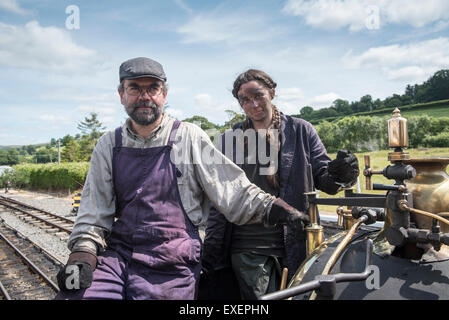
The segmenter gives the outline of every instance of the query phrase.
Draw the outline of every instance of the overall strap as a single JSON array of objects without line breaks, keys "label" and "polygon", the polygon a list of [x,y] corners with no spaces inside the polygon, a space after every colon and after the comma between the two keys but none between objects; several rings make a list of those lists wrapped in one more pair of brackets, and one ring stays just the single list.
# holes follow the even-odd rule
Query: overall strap
[{"label": "overall strap", "polygon": [[174,142],[177,130],[178,129],[181,122],[179,120],[175,120],[172,128],[171,131],[168,143],[168,146],[172,147],[173,143]]},{"label": "overall strap", "polygon": [[122,147],[122,129],[123,128],[119,127],[115,129],[115,147],[118,148]]}]

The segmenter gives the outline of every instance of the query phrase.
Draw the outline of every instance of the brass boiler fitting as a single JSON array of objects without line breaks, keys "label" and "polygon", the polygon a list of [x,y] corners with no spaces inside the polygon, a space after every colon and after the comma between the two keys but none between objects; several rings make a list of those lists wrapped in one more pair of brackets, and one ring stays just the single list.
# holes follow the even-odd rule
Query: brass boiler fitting
[{"label": "brass boiler fitting", "polygon": [[[393,115],[391,119],[387,120],[388,136],[388,144],[389,148],[394,148],[394,152],[390,152],[388,155],[388,160],[392,163],[400,162],[404,160],[409,160],[410,158],[409,153],[404,152],[402,148],[407,148],[409,144],[408,139],[407,119],[402,117],[398,108],[394,108]],[[373,170],[370,166],[370,159],[369,155],[364,155],[365,168],[363,173],[366,178],[366,190],[372,190],[371,177],[374,174],[382,174],[387,177],[386,170]]]},{"label": "brass boiler fitting", "polygon": [[352,210],[350,209],[345,209],[341,206],[337,208],[338,221],[337,219],[337,222],[338,226],[343,228],[345,230],[350,230],[351,228],[355,223],[356,222],[352,215]]},{"label": "brass boiler fitting", "polygon": [[[324,238],[323,227],[318,224],[317,211],[317,207],[315,203],[309,201],[309,212],[310,224],[305,228],[307,237],[306,240],[306,254],[308,258],[314,250],[323,242]],[[315,199],[318,192],[309,192],[304,194],[310,198]]]},{"label": "brass boiler fitting", "polygon": [[365,170],[364,168],[363,174],[366,178],[366,190],[372,190],[372,187],[371,176],[375,174],[383,174],[383,170],[372,170],[371,166],[370,165],[370,157],[369,155],[365,155],[364,158]]},{"label": "brass boiler fitting", "polygon": [[388,154],[388,160],[392,162],[406,160],[410,158],[408,153],[403,152],[402,148],[407,148],[409,143],[408,142],[408,138],[407,119],[402,117],[398,108],[394,108],[393,115],[391,119],[387,120],[388,134],[388,144],[389,148],[394,148],[394,152]]},{"label": "brass boiler fitting", "polygon": [[[338,218],[337,223],[338,227],[345,229],[343,230],[348,230],[355,224],[355,220],[353,216],[352,215],[352,206],[347,206],[347,209],[344,209],[342,206],[338,207],[336,211]],[[350,188],[346,188],[344,189],[345,197],[350,197],[353,193],[353,189],[352,187]]]},{"label": "brass boiler fitting", "polygon": [[314,189],[312,165],[309,163],[307,173],[308,186],[309,192],[306,192],[305,194],[308,200],[309,206],[309,214],[310,224],[305,227],[306,235],[306,256],[309,257],[312,253],[324,240],[323,227],[318,224],[318,220],[316,200],[318,192]]}]

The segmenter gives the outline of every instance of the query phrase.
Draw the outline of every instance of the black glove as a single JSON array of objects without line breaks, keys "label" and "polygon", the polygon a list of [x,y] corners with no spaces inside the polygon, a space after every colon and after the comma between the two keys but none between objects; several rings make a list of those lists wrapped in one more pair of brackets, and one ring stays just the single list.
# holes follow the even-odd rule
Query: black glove
[{"label": "black glove", "polygon": [[304,224],[310,222],[309,216],[299,211],[288,204],[280,198],[276,198],[273,203],[271,209],[266,218],[265,223],[270,226],[281,224],[287,224],[293,229],[294,233],[298,235],[304,231]]},{"label": "black glove", "polygon": [[328,170],[330,176],[334,181],[347,187],[354,185],[357,180],[359,173],[359,169],[358,160],[356,156],[352,152],[348,150],[339,150],[336,159],[330,162],[329,161]]},{"label": "black glove", "polygon": [[67,264],[61,268],[57,275],[58,285],[61,291],[75,290],[87,288],[91,286],[93,276],[93,272],[96,266],[97,262],[97,257],[93,254],[88,252],[80,251],[70,253],[70,255]]}]

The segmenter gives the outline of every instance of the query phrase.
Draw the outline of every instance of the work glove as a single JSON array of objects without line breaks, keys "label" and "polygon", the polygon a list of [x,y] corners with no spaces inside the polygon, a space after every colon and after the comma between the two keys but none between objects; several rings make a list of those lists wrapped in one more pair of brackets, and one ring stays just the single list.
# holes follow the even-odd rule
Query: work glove
[{"label": "work glove", "polygon": [[358,160],[356,156],[352,152],[348,150],[339,150],[336,159],[331,161],[328,166],[328,171],[330,176],[336,183],[341,185],[344,187],[350,187],[354,185],[357,180],[359,173],[359,169]]},{"label": "work glove", "polygon": [[286,224],[291,227],[294,233],[298,235],[304,232],[305,223],[309,223],[310,220],[308,215],[304,213],[299,211],[288,204],[280,198],[276,198],[273,203],[271,209],[268,214],[265,220],[265,224],[271,226],[279,224]]},{"label": "work glove", "polygon": [[87,252],[81,251],[77,251],[71,253],[68,260],[66,265],[60,269],[57,275],[58,285],[61,291],[65,291],[83,289],[87,288],[91,286],[93,276],[93,272],[96,266],[97,262],[97,258],[94,254]]}]

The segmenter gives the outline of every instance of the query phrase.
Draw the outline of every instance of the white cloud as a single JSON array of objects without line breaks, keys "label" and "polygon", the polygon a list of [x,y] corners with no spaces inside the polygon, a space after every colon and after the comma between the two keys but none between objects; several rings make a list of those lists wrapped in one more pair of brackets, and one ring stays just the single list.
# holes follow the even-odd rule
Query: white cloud
[{"label": "white cloud", "polygon": [[198,94],[194,97],[194,101],[197,109],[200,110],[210,112],[216,112],[220,110],[224,110],[225,106],[222,104],[218,102],[214,101],[214,100],[210,94],[206,94],[202,93],[203,94]]},{"label": "white cloud", "polygon": [[298,114],[301,106],[304,102],[304,96],[303,91],[299,88],[281,88],[276,90],[276,95],[272,102],[274,103],[279,110],[286,114]]},{"label": "white cloud", "polygon": [[420,81],[424,80],[438,70],[449,67],[449,38],[440,37],[435,39],[403,45],[398,44],[371,48],[360,54],[355,54],[350,50],[342,59],[345,65],[350,68],[376,68],[381,70],[390,80],[407,80]]},{"label": "white cloud", "polygon": [[299,88],[281,88],[276,90],[276,95],[278,96],[280,100],[288,100],[286,101],[293,100],[300,100],[304,98],[304,95],[301,89]]},{"label": "white cloud", "polygon": [[95,51],[81,46],[77,44],[73,41],[69,32],[63,29],[55,27],[43,27],[36,21],[32,21],[23,26],[18,26],[5,24],[0,21],[0,65],[11,67],[27,68],[66,74],[86,72],[90,72],[100,65],[100,59]]},{"label": "white cloud", "polygon": [[114,121],[123,110],[123,108],[120,103],[119,97],[117,93],[105,93],[85,94],[77,92],[75,90],[68,88],[61,88],[50,92],[46,92],[40,95],[39,97],[43,102],[52,101],[62,102],[71,104],[76,103],[80,103],[74,108],[77,119],[71,119],[76,122],[79,116],[83,118],[87,116],[92,112],[98,113],[98,119],[104,124],[112,124]]},{"label": "white cloud", "polygon": [[428,0],[424,1],[418,0],[400,0],[390,1],[384,0],[380,2],[381,13],[384,12],[388,23],[402,23],[409,24],[415,27],[422,27],[426,25],[440,20],[449,19],[449,2],[446,0]]},{"label": "white cloud", "polygon": [[270,26],[266,17],[255,15],[244,15],[236,13],[229,15],[215,13],[199,14],[182,26],[177,29],[178,33],[184,36],[182,43],[207,43],[224,42],[230,45],[236,45],[249,42],[258,42],[265,41],[272,38],[280,32],[279,27]]},{"label": "white cloud", "polygon": [[174,0],[175,4],[183,10],[187,12],[188,14],[192,14],[193,12],[193,10],[182,0]]},{"label": "white cloud", "polygon": [[306,105],[314,107],[316,109],[318,109],[331,106],[332,102],[342,97],[334,92],[332,92],[315,96],[311,98],[305,97],[302,89],[298,88],[284,88],[282,89],[276,90],[276,96],[273,102],[279,110],[287,114],[298,114],[301,108]]},{"label": "white cloud", "polygon": [[228,120],[228,116],[225,110],[232,110],[239,113],[243,112],[238,104],[234,98],[230,103],[226,103],[218,101],[209,94],[202,93],[194,96],[194,100],[195,110],[200,113],[200,115],[210,119],[208,120],[214,123],[223,123]]},{"label": "white cloud", "polygon": [[313,27],[323,29],[333,29],[348,28],[352,31],[358,31],[362,29],[371,29],[373,25],[371,23],[376,20],[379,22],[375,29],[380,28],[388,24],[406,24],[416,27],[420,27],[443,20],[449,19],[449,1],[445,0],[428,0],[424,1],[420,0],[356,0],[289,0],[285,5],[281,11],[286,14],[303,17],[306,24]]},{"label": "white cloud", "polygon": [[[403,68],[392,70],[388,70],[387,73],[387,78],[391,80],[421,80],[427,78],[429,74],[424,68],[416,66],[409,66]],[[434,72],[429,72],[432,73]]]},{"label": "white cloud", "polygon": [[77,110],[86,114],[93,112],[98,113],[99,117],[109,115],[114,115],[118,113],[118,112],[122,110],[122,107],[120,107],[119,103],[113,102],[109,102],[103,101],[105,102],[98,102],[87,104],[81,104],[77,106],[76,110]]},{"label": "white cloud", "polygon": [[166,112],[173,117],[174,117],[181,120],[185,118],[184,113],[184,111],[179,109],[175,109],[175,108],[170,107],[166,109]]},{"label": "white cloud", "polygon": [[29,13],[27,12],[29,11],[25,10],[18,5],[16,0],[0,0],[0,10],[3,10],[11,12],[22,15],[25,15]]},{"label": "white cloud", "polygon": [[61,124],[71,124],[73,121],[74,120],[70,118],[70,116],[59,115],[51,114],[42,114],[38,116],[38,118],[39,120],[45,122]]},{"label": "white cloud", "polygon": [[289,0],[281,11],[286,14],[304,17],[306,24],[316,28],[329,29],[336,29],[348,26],[351,30],[360,30],[365,24],[364,18],[366,15],[365,11],[366,7],[363,3],[365,1],[357,1],[353,0],[345,1],[332,0],[328,1]]},{"label": "white cloud", "polygon": [[318,109],[323,107],[327,107],[331,106],[332,102],[336,100],[337,99],[341,99],[341,96],[333,92],[316,96],[309,101],[308,105],[315,107]]}]

